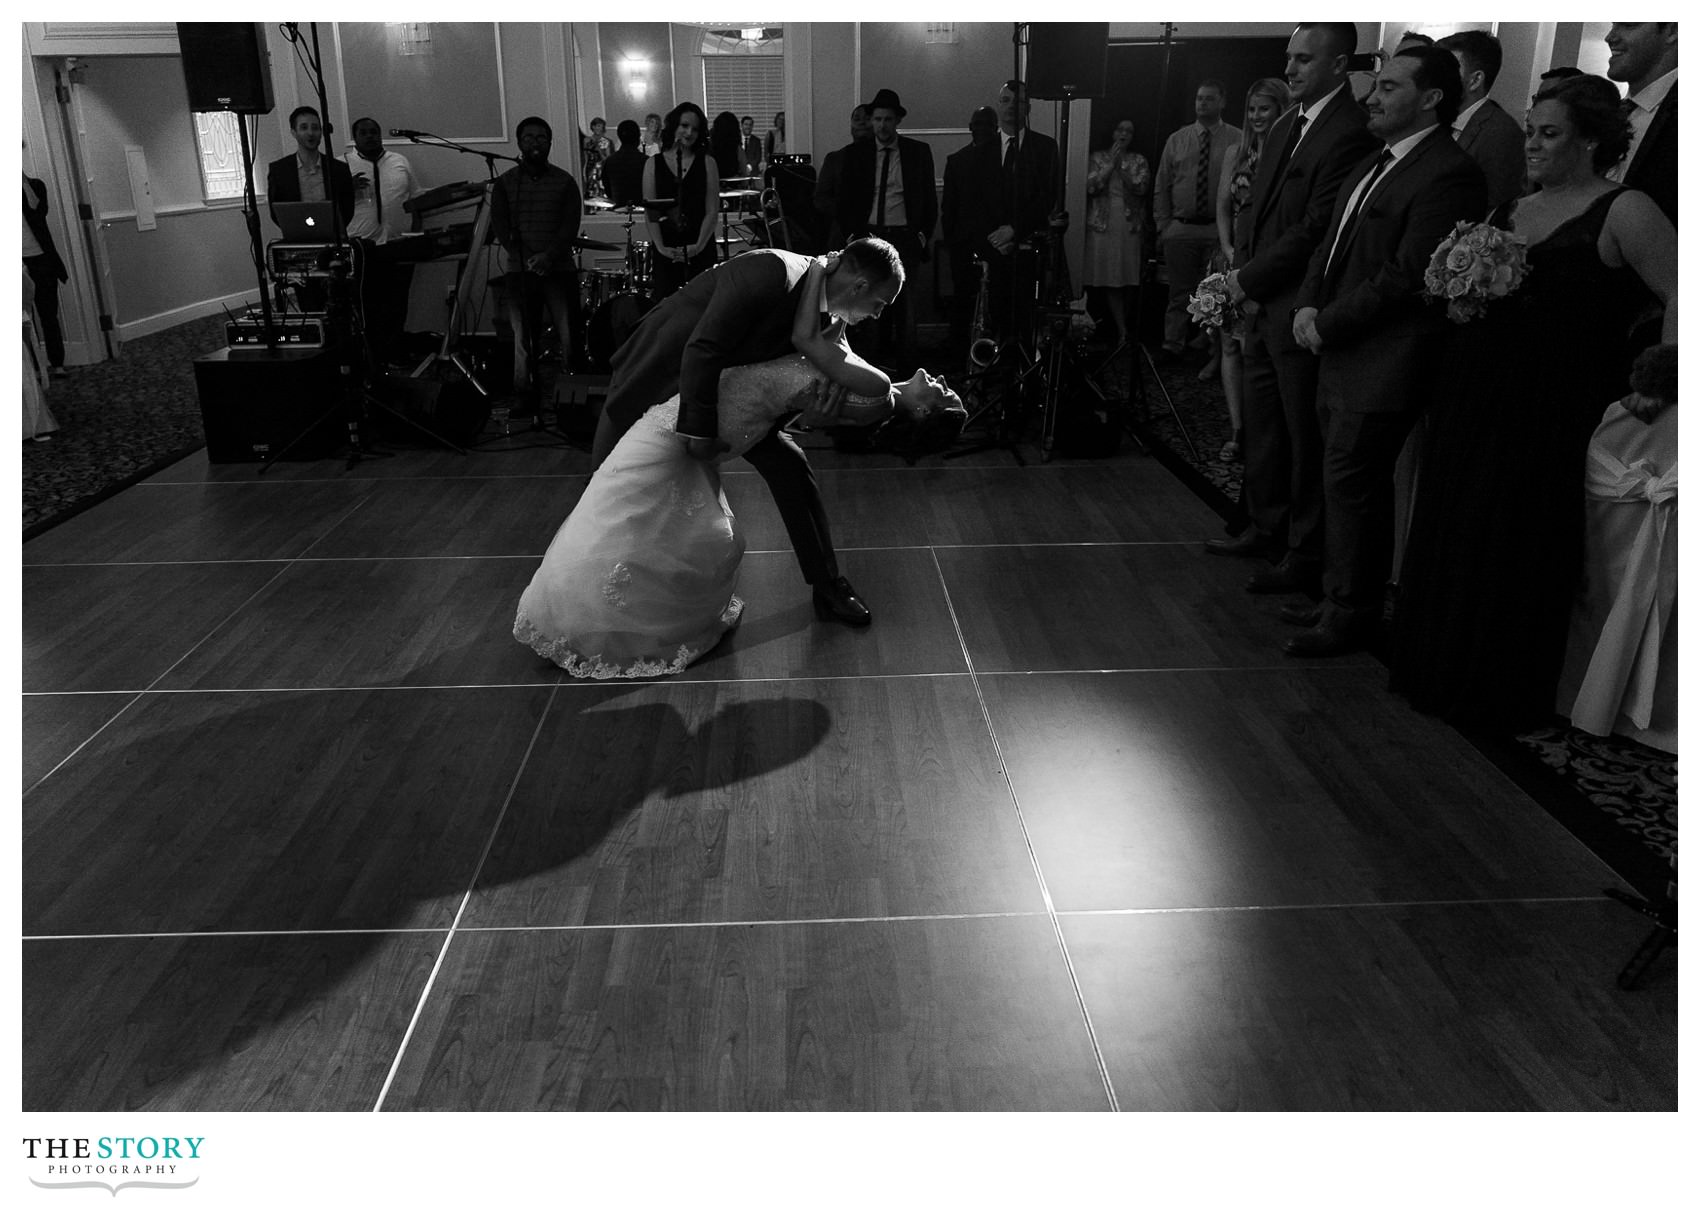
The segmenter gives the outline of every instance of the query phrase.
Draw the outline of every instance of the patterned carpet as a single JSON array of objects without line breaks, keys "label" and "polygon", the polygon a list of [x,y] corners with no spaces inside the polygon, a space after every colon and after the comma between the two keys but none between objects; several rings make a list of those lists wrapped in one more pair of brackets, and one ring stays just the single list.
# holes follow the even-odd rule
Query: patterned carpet
[{"label": "patterned carpet", "polygon": [[26,539],[206,444],[192,370],[194,358],[224,346],[224,317],[215,315],[124,344],[119,358],[97,364],[71,368],[68,377],[51,381],[48,404],[60,427],[47,442],[25,441],[23,452],[23,526]]},{"label": "patterned carpet", "polygon": [[[53,381],[50,405],[61,427],[50,441],[24,443],[23,472],[24,538],[38,533],[205,444],[192,369],[195,357],[223,346],[223,317],[211,317],[125,344],[120,359],[73,370],[69,378]],[[1473,738],[1479,748],[1646,896],[1661,896],[1674,871],[1677,823],[1675,758],[1622,738],[1599,738],[1559,725],[1514,739]],[[1219,379],[1202,382],[1196,377],[1204,356],[1195,355],[1182,365],[1144,371],[1145,405],[1133,425],[1150,450],[1224,518],[1225,528],[1237,529],[1241,464],[1219,458],[1231,430]],[[1085,363],[1101,393],[1112,400],[1127,399],[1131,359],[1099,348]]]}]

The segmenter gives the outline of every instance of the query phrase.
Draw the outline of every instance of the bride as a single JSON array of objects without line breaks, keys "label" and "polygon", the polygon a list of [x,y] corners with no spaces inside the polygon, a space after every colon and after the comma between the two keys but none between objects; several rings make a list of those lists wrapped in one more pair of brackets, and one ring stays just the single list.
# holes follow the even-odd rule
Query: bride
[{"label": "bride", "polygon": [[[780,417],[811,401],[799,419],[803,424],[868,425],[886,421],[911,425],[910,456],[950,445],[967,414],[955,392],[923,369],[899,384],[852,353],[840,337],[812,362],[801,353],[722,371],[719,400],[720,439],[727,449],[710,461],[691,457],[676,430],[678,396],[651,407],[618,443],[554,538],[518,607],[514,637],[576,678],[646,678],[679,672],[709,651],[738,621],[744,605],[734,592],[745,542],[722,490],[719,467],[764,437]],[[828,382],[850,392],[835,412],[824,402]]]}]

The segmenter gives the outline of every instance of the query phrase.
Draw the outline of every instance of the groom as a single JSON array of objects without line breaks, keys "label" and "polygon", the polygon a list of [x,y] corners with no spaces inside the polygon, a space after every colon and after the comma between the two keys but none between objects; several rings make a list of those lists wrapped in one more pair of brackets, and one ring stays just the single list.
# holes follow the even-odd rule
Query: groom
[{"label": "groom", "polygon": [[[692,457],[710,459],[724,448],[718,437],[718,389],[722,369],[770,360],[791,353],[793,325],[812,258],[778,249],[755,249],[698,276],[651,311],[613,356],[610,393],[595,435],[592,458],[599,467],[622,436],[650,406],[680,394],[677,430]],[[743,456],[765,480],[777,505],[818,611],[856,627],[871,623],[871,613],[839,570],[818,485],[803,450],[783,431],[781,420]],[[854,240],[838,256],[824,283],[823,306],[834,320],[849,325],[880,314],[902,290],[903,273],[896,249],[881,239]],[[839,391],[828,399],[829,408],[843,398]]]},{"label": "groom", "polygon": [[1383,67],[1365,104],[1369,131],[1383,146],[1348,174],[1296,300],[1291,332],[1298,345],[1319,356],[1317,412],[1325,441],[1322,460],[1325,531],[1324,600],[1319,608],[1295,604],[1282,610],[1283,619],[1307,628],[1286,641],[1285,652],[1297,657],[1328,657],[1358,649],[1377,631],[1383,613],[1393,538],[1393,478],[1396,461],[1431,385],[1437,346],[1447,325],[1440,310],[1423,299],[1424,273],[1434,249],[1459,220],[1478,220],[1486,212],[1487,184],[1481,168],[1450,137],[1463,89],[1458,60],[1439,47],[1416,46],[1395,55]]}]

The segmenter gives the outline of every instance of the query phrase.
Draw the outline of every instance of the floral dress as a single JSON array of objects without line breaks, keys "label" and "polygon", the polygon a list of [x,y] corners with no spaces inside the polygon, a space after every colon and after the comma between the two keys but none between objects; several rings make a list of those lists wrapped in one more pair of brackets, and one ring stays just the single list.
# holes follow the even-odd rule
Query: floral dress
[{"label": "floral dress", "polygon": [[1141,281],[1145,205],[1152,181],[1146,158],[1134,152],[1125,153],[1118,164],[1112,164],[1109,149],[1093,153],[1087,182],[1088,200],[1083,285],[1107,287],[1135,286]]}]

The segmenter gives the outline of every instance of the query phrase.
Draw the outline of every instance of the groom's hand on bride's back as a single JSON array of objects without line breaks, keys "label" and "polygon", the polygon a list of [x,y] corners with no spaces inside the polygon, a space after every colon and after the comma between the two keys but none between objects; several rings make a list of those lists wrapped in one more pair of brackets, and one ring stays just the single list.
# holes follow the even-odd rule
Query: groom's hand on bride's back
[{"label": "groom's hand on bride's back", "polygon": [[838,417],[848,391],[844,386],[817,378],[795,392],[789,403],[789,411],[804,413],[810,425],[823,425],[832,423]]}]

